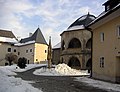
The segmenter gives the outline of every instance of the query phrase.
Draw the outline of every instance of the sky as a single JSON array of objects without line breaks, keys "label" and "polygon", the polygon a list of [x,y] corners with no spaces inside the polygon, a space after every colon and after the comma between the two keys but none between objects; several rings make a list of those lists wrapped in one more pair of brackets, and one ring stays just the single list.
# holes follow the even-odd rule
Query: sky
[{"label": "sky", "polygon": [[107,0],[0,0],[0,29],[8,30],[13,32],[17,38],[25,38],[29,36],[29,33],[34,33],[37,28],[39,27],[45,38],[48,43],[49,37],[50,35],[52,39],[52,44],[53,46],[60,42],[61,36],[60,38],[60,34],[64,31],[77,19],[83,15],[88,14],[88,12],[93,15],[98,16],[103,10],[104,12],[104,6],[101,5]]}]

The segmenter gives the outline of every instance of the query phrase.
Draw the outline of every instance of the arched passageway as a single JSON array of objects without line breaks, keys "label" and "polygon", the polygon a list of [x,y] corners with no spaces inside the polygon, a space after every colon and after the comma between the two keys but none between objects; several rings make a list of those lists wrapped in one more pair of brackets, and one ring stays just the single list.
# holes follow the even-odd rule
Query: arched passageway
[{"label": "arched passageway", "polygon": [[87,61],[86,65],[86,69],[88,69],[89,74],[92,68],[92,59],[91,58]]},{"label": "arched passageway", "polygon": [[68,67],[69,66],[72,68],[76,69],[80,69],[81,68],[80,61],[79,62],[78,58],[74,57],[71,57],[68,63]]},{"label": "arched passageway", "polygon": [[81,48],[81,44],[79,40],[77,38],[73,38],[69,43],[68,48]]}]

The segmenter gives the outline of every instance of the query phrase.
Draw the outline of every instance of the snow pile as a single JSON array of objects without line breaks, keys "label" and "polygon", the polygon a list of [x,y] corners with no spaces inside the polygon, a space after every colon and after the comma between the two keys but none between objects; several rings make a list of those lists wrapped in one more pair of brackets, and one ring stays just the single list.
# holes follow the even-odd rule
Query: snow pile
[{"label": "snow pile", "polygon": [[101,89],[104,89],[108,91],[113,92],[115,91],[120,92],[120,84],[115,84],[107,82],[96,80],[85,77],[76,77],[76,80],[87,84],[88,85],[95,87],[97,87]]},{"label": "snow pile", "polygon": [[42,92],[42,91],[35,88],[30,85],[29,82],[25,81],[24,81],[20,78],[16,78],[13,76],[9,77],[8,75],[16,75],[14,74],[16,73],[12,72],[15,68],[15,66],[3,66],[5,67],[1,66],[0,67],[0,92]]},{"label": "snow pile", "polygon": [[77,76],[78,75],[79,76],[84,75],[88,75],[90,74],[86,72],[88,71],[77,70],[75,69],[71,69],[68,65],[63,63],[64,64],[59,64],[56,66],[54,67],[56,68],[53,68],[49,69],[44,67],[40,69],[35,70],[33,73],[33,74],[38,75],[51,76],[68,76],[72,75],[73,76]]},{"label": "snow pile", "polygon": [[59,74],[66,75],[90,75],[86,72],[88,71],[79,70],[73,69],[66,64],[62,63],[64,64],[60,64],[55,67],[55,69]]}]

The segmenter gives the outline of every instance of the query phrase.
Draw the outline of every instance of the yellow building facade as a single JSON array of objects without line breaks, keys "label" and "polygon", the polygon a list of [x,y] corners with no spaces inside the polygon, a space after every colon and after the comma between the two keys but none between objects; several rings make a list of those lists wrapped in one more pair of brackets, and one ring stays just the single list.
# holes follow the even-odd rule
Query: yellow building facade
[{"label": "yellow building facade", "polygon": [[[112,7],[108,10],[104,10],[106,11],[101,14],[103,15],[97,16],[99,17],[95,20],[88,26],[91,30],[93,34],[93,40],[92,61],[92,77],[95,78],[103,80],[108,81],[119,83],[120,83],[120,4],[117,3],[117,5],[113,7]],[[105,4],[105,8],[106,7],[111,5],[107,4],[109,2],[106,2]],[[111,0],[109,0],[110,3]]]}]

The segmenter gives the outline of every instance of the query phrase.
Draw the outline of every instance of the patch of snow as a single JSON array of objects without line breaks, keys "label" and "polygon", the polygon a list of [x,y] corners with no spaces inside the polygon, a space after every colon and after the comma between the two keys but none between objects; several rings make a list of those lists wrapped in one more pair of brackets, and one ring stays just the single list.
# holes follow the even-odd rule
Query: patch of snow
[{"label": "patch of snow", "polygon": [[89,75],[88,71],[86,70],[83,71],[83,70],[70,69],[72,68],[70,67],[66,64],[62,63],[64,64],[59,64],[56,66],[54,67],[56,68],[52,68],[50,69],[44,68],[38,69],[33,72],[33,74],[38,75],[52,76],[70,76],[70,75],[74,76],[85,75]]},{"label": "patch of snow", "polygon": [[13,76],[9,77],[8,75],[14,75],[16,74],[11,71],[15,70],[16,66],[17,65],[12,65],[14,66],[0,66],[0,92],[42,92],[42,91],[38,89],[33,87],[33,85],[32,87],[30,83],[29,85],[30,82],[25,81],[20,78],[16,78]]},{"label": "patch of snow", "polygon": [[84,25],[79,25],[77,26],[73,26],[67,29],[67,31],[74,30],[85,29]]},{"label": "patch of snow", "polygon": [[16,65],[17,69],[12,70],[15,72],[23,72],[31,69],[36,67],[45,66],[47,64],[27,64],[27,68],[26,66],[25,69],[22,69],[17,66]]},{"label": "patch of snow", "polygon": [[15,43],[19,42],[14,38],[2,37],[0,37],[0,41],[3,42]]},{"label": "patch of snow", "polygon": [[27,41],[29,42],[21,43],[16,43],[15,46],[21,46],[31,44],[36,42],[34,41]]},{"label": "patch of snow", "polygon": [[34,75],[38,75],[51,76],[60,76],[60,74],[56,72],[54,68],[49,69],[47,68],[40,68],[42,69],[38,69],[33,72]]},{"label": "patch of snow", "polygon": [[61,42],[59,43],[52,48],[54,49],[61,48]]},{"label": "patch of snow", "polygon": [[[26,64],[26,67],[23,69],[20,68],[15,64],[11,66],[1,66],[2,69],[3,67],[3,71],[5,69],[11,72],[13,72],[13,76],[14,74],[15,76],[14,72],[23,72],[31,69],[36,67],[45,66],[47,64]],[[8,74],[11,75],[12,75],[12,74]]]},{"label": "patch of snow", "polygon": [[114,91],[120,92],[120,84],[115,84],[111,83],[98,80],[92,79],[85,77],[76,77],[76,79],[75,80],[86,83],[86,84],[91,86],[101,88],[99,89],[104,89],[111,92]]},{"label": "patch of snow", "polygon": [[27,64],[27,66],[23,69],[19,68],[15,63],[14,65],[8,66],[0,66],[1,71],[5,72],[4,73],[4,74],[9,75],[16,75],[15,71],[16,72],[23,72],[31,69],[36,67],[45,66],[47,64]]},{"label": "patch of snow", "polygon": [[83,16],[81,18],[80,17],[78,21],[80,21],[86,19],[87,15]]},{"label": "patch of snow", "polygon": [[16,69],[16,65],[11,65],[13,66],[0,66],[1,73],[2,72],[4,73],[2,74],[9,75],[18,75],[14,72],[12,71]]},{"label": "patch of snow", "polygon": [[92,16],[89,16],[89,18],[91,18],[93,20],[96,18]]}]

